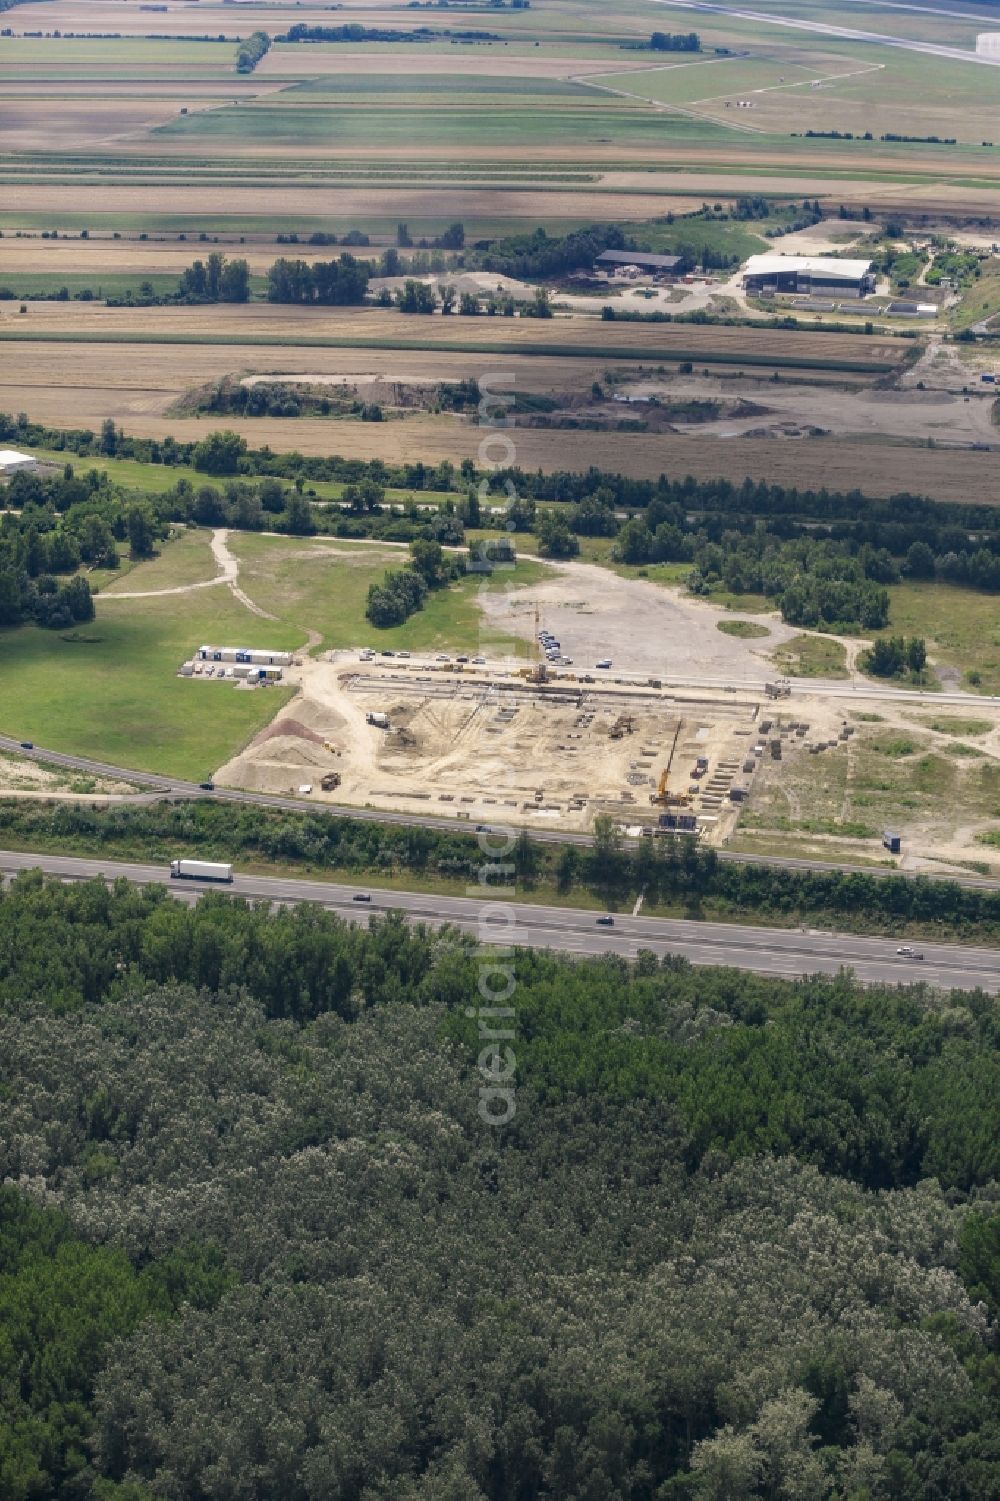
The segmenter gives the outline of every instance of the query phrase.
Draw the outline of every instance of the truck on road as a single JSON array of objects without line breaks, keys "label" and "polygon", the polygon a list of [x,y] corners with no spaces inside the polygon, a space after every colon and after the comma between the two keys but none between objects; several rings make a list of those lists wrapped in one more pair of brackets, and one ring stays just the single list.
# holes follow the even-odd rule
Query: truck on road
[{"label": "truck on road", "polygon": [[190,879],[223,882],[233,882],[233,869],[231,864],[209,862],[194,860],[177,859],[170,862],[170,874],[172,879]]}]

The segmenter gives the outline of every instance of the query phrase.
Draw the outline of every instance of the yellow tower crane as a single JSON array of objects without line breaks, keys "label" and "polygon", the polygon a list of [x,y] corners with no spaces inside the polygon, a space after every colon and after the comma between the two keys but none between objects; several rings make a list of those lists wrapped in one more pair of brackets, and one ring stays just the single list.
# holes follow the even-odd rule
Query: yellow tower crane
[{"label": "yellow tower crane", "polygon": [[679,719],[675,728],[670,750],[666,764],[660,775],[656,792],[650,795],[651,803],[666,806],[688,806],[691,797],[686,793],[673,793],[669,791],[668,785],[669,775],[677,744],[680,728]]}]

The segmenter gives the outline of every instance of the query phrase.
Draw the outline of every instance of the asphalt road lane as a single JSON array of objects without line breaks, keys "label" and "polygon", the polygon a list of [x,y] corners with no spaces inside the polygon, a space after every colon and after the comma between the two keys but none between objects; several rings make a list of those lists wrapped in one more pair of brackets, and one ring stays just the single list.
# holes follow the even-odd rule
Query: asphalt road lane
[{"label": "asphalt road lane", "polygon": [[597,924],[598,911],[472,898],[454,898],[421,893],[370,889],[371,902],[355,902],[354,896],[368,887],[237,874],[231,884],[171,879],[166,866],[0,851],[0,872],[7,876],[33,867],[67,880],[122,877],[140,884],[162,884],[182,899],[194,901],[210,889],[245,898],[287,904],[310,900],[361,924],[373,914],[399,910],[410,920],[437,926],[448,923],[481,941],[507,946],[549,949],[590,957],[609,953],[633,959],[640,950],[680,955],[697,964],[729,966],[786,978],[850,969],[867,983],[908,983],[919,980],[943,988],[977,988],[1000,993],[1000,951],[966,945],[914,943],[925,959],[918,961],[896,955],[896,940],[835,933],[616,915],[613,928]]}]

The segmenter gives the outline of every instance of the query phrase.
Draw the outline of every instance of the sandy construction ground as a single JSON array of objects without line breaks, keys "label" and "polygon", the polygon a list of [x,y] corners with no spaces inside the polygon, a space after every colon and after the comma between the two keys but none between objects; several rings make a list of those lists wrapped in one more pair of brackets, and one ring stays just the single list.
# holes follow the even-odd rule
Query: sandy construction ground
[{"label": "sandy construction ground", "polygon": [[484,593],[480,602],[492,630],[532,640],[536,607],[546,628],[555,633],[564,654],[572,657],[576,671],[591,670],[595,662],[610,656],[619,668],[632,672],[724,680],[733,684],[759,687],[775,674],[768,653],[798,633],[775,618],[760,622],[771,634],[748,642],[716,630],[717,622],[737,618],[730,612],[643,580],[623,578],[595,565],[574,562],[548,563],[556,577],[511,593]]},{"label": "sandy construction ground", "polygon": [[746,416],[722,414],[717,420],[690,425],[701,438],[729,439],[767,433],[790,436],[810,430],[834,435],[885,441],[899,439],[922,443],[930,439],[949,444],[995,443],[999,437],[991,414],[995,398],[989,387],[965,397],[953,382],[952,389],[918,390],[911,371],[907,373],[905,390],[868,389],[858,392],[758,381],[681,377],[665,380],[641,380],[622,384],[619,392],[639,397],[655,396],[664,401],[719,400],[730,406],[745,400],[761,410]]},{"label": "sandy construction ground", "polygon": [[138,796],[139,790],[135,785],[46,765],[27,758],[4,752],[0,754],[0,796],[36,798],[65,801],[106,801]]},{"label": "sandy construction ground", "polygon": [[[308,662],[299,670],[303,693],[239,756],[218,771],[217,778],[227,784],[277,792],[311,787],[314,799],[475,820],[501,819],[522,825],[580,831],[592,827],[595,815],[606,811],[628,820],[655,821],[657,810],[649,799],[676,736],[677,786],[684,784],[696,755],[712,755],[737,767],[754,734],[753,701],[714,702],[705,695],[631,694],[569,684],[565,693],[538,692],[510,676],[455,680],[433,670],[437,664],[414,662],[412,673],[373,671],[338,654],[333,662]],[[736,818],[718,799],[705,808],[716,836]],[[391,727],[388,732],[365,723],[367,712],[387,712]],[[611,734],[622,713],[631,716],[632,733]],[[332,772],[340,775],[340,784],[324,793],[320,778]]]}]

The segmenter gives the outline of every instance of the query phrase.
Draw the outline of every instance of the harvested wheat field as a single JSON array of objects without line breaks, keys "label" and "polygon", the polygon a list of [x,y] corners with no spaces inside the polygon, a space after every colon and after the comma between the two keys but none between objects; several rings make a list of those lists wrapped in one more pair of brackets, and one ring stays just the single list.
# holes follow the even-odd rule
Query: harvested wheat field
[{"label": "harvested wheat field", "polygon": [[[312,183],[269,187],[264,199],[258,180],[221,184],[169,181],[138,185],[104,182],[97,197],[93,186],[36,182],[15,183],[4,187],[2,212],[7,222],[25,228],[58,213],[64,223],[100,223],[104,218],[139,223],[148,215],[159,225],[176,215],[180,229],[199,216],[208,229],[219,216],[245,216],[251,228],[264,216],[294,225],[304,219],[326,218],[332,226],[379,219],[394,222],[394,216],[445,220],[522,219],[533,225],[553,218],[639,221],[668,212],[689,210],[690,199],[656,193],[606,193],[585,185],[554,193],[542,187],[506,183],[490,188],[443,183],[420,186]],[[88,107],[64,111],[68,121],[77,114],[95,142],[100,131],[123,133],[136,126],[137,116],[151,116],[169,108],[158,101],[147,108],[130,106],[127,123],[115,123],[119,105],[91,115]],[[37,122],[16,126],[26,134],[47,129],[40,115]],[[0,131],[10,110],[0,111]]]},{"label": "harvested wheat field", "polygon": [[[346,418],[201,418],[168,416],[167,410],[189,384],[189,378],[215,379],[211,360],[228,351],[147,346],[106,346],[100,351],[109,357],[101,383],[94,383],[92,350],[86,346],[30,346],[50,363],[33,367],[33,379],[0,380],[0,410],[20,411],[55,426],[97,428],[110,415],[130,434],[196,441],[219,425],[238,431],[252,445],[312,454],[384,459],[390,462],[483,460],[484,429],[459,417],[419,412],[402,420],[374,424]],[[744,477],[801,488],[858,489],[877,497],[908,490],[952,501],[996,502],[995,454],[833,438],[814,439],[746,438],[727,440],[693,434],[543,430],[516,426],[495,435],[485,458],[530,469],[583,471],[591,466],[649,479],[665,472],[705,479],[723,476],[739,483]],[[344,374],[381,373],[388,381],[432,377],[447,380],[486,374],[482,357],[427,355],[401,366],[362,365],[346,351],[339,359]],[[581,362],[533,361],[532,372],[543,366],[553,391],[557,379],[593,378],[600,366],[580,368]],[[310,365],[334,374],[335,354],[310,351]],[[276,369],[289,372],[301,350],[274,351]],[[254,350],[254,364],[265,363]]]},{"label": "harvested wheat field", "polygon": [[736,364],[793,366],[868,374],[886,374],[901,365],[911,346],[890,336],[815,331],[667,324],[617,323],[610,327],[592,316],[557,317],[549,320],[442,317],[416,317],[370,306],[321,309],[268,304],[113,308],[99,304],[47,302],[35,304],[25,316],[14,310],[0,313],[0,335],[8,338],[86,340],[136,343],[178,340],[195,345],[204,342],[316,344],[341,342],[380,349],[480,349],[501,344],[510,353],[592,356],[596,359],[708,359]]},{"label": "harvested wheat field", "polygon": [[[265,274],[278,257],[289,254],[289,247],[277,244],[272,236],[247,237],[247,243],[234,243],[238,237],[230,235],[218,246],[206,246],[195,240],[121,238],[117,240],[106,238],[44,240],[35,235],[19,238],[8,235],[0,240],[0,285],[5,274],[24,273],[92,277],[96,285],[102,276],[129,274],[140,276],[169,274],[178,275],[198,256],[204,257],[211,249],[222,248],[228,254],[246,259],[253,274]],[[293,247],[295,257],[305,261],[326,260],[342,252],[334,247],[318,247],[301,244]],[[363,249],[351,253],[362,256],[380,253]]]}]

